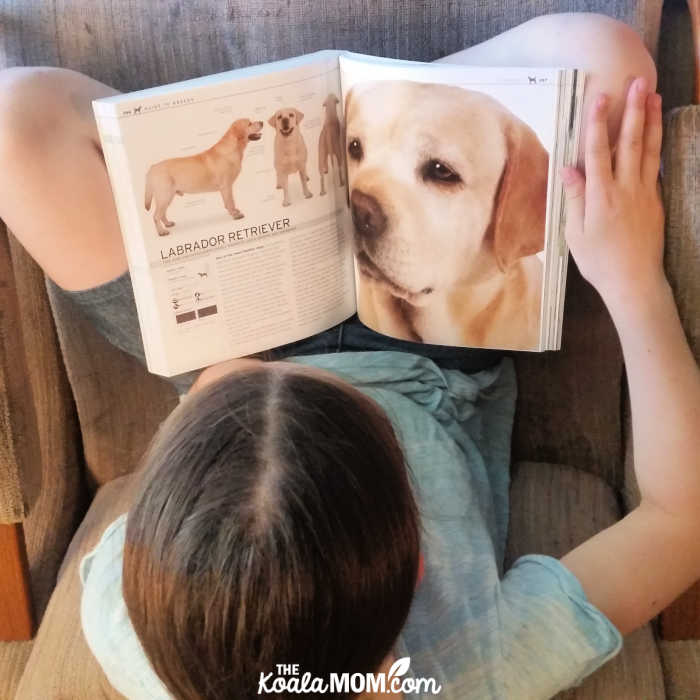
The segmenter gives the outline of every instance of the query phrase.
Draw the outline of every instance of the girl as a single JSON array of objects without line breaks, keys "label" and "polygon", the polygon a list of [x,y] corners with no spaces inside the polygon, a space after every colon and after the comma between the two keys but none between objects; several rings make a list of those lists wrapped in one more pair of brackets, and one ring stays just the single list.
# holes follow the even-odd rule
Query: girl
[{"label": "girl", "polygon": [[[221,699],[287,695],[288,681],[305,673],[328,682],[330,674],[385,673],[395,679],[434,680],[442,698],[545,698],[581,680],[620,650],[623,635],[648,621],[700,576],[698,438],[700,375],[684,338],[662,264],[663,216],[657,188],[661,134],[661,108],[651,59],[631,30],[604,17],[560,15],[537,19],[444,60],[487,65],[574,65],[589,73],[584,140],[585,173],[565,169],[569,209],[567,238],[582,274],[599,290],[619,330],[630,384],[637,475],[643,499],[638,509],[558,560],[537,554],[519,558],[507,572],[502,571],[507,517],[509,440],[516,392],[512,362],[497,355],[386,341],[353,320],[315,338],[275,350],[271,362],[238,359],[203,371],[182,403],[161,426],[145,458],[133,506],[106,530],[95,550],[82,561],[82,624],[87,641],[114,688],[129,698]],[[6,70],[0,82],[0,215],[50,277],[122,348],[142,354],[120,233],[89,102],[115,91],[78,73],[51,69]],[[336,697],[357,696],[358,689],[340,685]],[[609,140],[618,140],[614,163]]]}]

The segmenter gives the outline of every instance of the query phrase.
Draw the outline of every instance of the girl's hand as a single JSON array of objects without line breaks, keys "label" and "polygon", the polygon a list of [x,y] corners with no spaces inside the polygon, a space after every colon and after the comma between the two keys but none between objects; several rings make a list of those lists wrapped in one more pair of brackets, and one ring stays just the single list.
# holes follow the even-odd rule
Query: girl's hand
[{"label": "girl's hand", "polygon": [[644,78],[632,82],[627,97],[614,162],[608,140],[607,125],[608,100],[605,95],[598,96],[589,113],[585,146],[585,176],[575,168],[564,168],[562,172],[567,200],[566,239],[581,273],[599,292],[612,313],[639,304],[666,284],[663,268],[663,239],[664,217],[657,181],[659,170],[662,132],[660,95],[649,93]]}]

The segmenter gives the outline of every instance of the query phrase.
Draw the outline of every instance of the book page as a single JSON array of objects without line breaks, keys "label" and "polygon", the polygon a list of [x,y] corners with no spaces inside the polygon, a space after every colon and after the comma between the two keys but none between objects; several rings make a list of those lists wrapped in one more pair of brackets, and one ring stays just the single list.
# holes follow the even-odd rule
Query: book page
[{"label": "book page", "polygon": [[524,350],[541,350],[545,250],[550,241],[550,204],[554,177],[551,157],[556,143],[560,70],[544,68],[488,68],[438,64],[420,64],[344,54],[340,58],[346,125],[346,150],[360,320],[374,330],[394,337],[432,344]]},{"label": "book page", "polygon": [[117,201],[127,199],[131,214],[121,218],[135,290],[152,289],[151,299],[137,299],[144,338],[161,347],[147,349],[147,356],[161,358],[148,368],[161,374],[172,375],[234,357],[243,356],[310,336],[344,320],[356,311],[350,232],[339,131],[341,114],[339,70],[336,52],[323,52],[319,55],[275,64],[272,69],[236,72],[110,99],[95,109],[107,110],[110,103],[116,111],[117,134],[126,172],[112,186],[128,192]]}]

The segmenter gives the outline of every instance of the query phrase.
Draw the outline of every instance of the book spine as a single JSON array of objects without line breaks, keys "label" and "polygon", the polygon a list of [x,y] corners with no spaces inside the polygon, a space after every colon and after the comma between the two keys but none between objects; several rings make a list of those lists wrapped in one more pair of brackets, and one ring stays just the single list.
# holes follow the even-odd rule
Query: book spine
[{"label": "book spine", "polygon": [[169,376],[164,343],[160,330],[160,321],[157,311],[157,300],[149,267],[149,261],[142,233],[142,228],[133,193],[132,180],[129,172],[126,153],[122,145],[122,138],[116,105],[106,104],[94,101],[93,108],[104,157],[111,185],[129,268],[148,371]]}]

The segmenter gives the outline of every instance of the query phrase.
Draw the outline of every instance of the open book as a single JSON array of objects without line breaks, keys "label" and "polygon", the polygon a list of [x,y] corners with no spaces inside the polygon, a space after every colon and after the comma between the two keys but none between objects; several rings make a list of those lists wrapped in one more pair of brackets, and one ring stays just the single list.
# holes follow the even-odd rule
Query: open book
[{"label": "open book", "polygon": [[98,100],[93,105],[122,229],[149,370],[168,376],[295,341],[331,327],[355,313],[370,328],[393,337],[431,344],[538,351],[559,348],[568,250],[563,237],[564,201],[559,169],[576,160],[584,76],[577,70],[530,68],[488,68],[389,60],[336,51],[324,52]]}]

